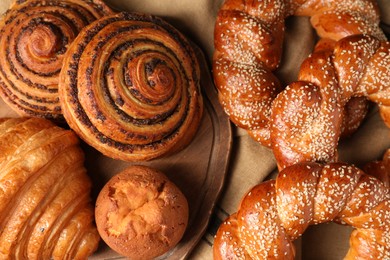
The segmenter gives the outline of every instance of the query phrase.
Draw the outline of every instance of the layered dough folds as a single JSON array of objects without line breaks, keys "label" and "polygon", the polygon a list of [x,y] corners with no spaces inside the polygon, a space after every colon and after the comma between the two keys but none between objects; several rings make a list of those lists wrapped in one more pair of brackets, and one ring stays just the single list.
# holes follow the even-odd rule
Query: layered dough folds
[{"label": "layered dough folds", "polygon": [[49,1],[33,0],[25,0],[23,1],[15,1],[1,20],[0,25],[0,78],[0,94],[8,105],[22,116],[30,116],[61,120],[62,117],[58,94],[58,78],[63,62],[64,56],[70,44],[78,34],[80,30],[93,21],[105,15],[114,13],[101,0],[53,0]]},{"label": "layered dough folds", "polygon": [[[354,132],[364,118],[368,108],[366,98],[379,104],[381,115],[388,126],[390,97],[387,83],[390,79],[390,45],[379,26],[379,10],[375,2],[370,0],[291,0],[257,1],[226,0],[219,11],[216,21],[214,39],[215,51],[213,59],[213,73],[216,85],[219,91],[219,100],[232,121],[238,126],[246,130],[255,140],[273,149],[280,169],[304,161],[337,161],[337,146],[340,135]],[[293,82],[285,90],[273,72],[278,68],[281,59],[286,18],[291,15],[310,16],[311,24],[321,38],[314,53],[302,64],[297,82]]]},{"label": "layered dough folds", "polygon": [[228,217],[219,228],[214,243],[214,259],[294,259],[295,251],[293,241],[302,235],[309,225],[324,223],[332,221],[353,226],[355,228],[350,237],[350,248],[345,259],[390,259],[390,194],[389,190],[390,152],[388,150],[382,161],[369,163],[363,171],[351,165],[343,163],[331,163],[326,165],[310,162],[303,162],[286,168],[280,172],[276,179],[262,183],[254,187],[243,197],[237,212]]},{"label": "layered dough folds", "polygon": [[50,121],[43,119],[35,119],[20,118],[16,119],[0,119],[0,259],[85,259],[96,250],[100,239],[94,223],[93,208],[90,199],[91,182],[83,165],[84,161],[84,154],[78,146],[79,142],[77,136],[71,131],[54,126]]},{"label": "layered dough folds", "polygon": [[105,17],[85,28],[72,44],[66,57],[64,66],[60,76],[60,97],[65,118],[70,126],[89,144],[109,157],[130,161],[148,160],[178,151],[188,144],[195,134],[200,123],[203,109],[203,104],[200,89],[200,71],[196,56],[191,46],[181,33],[158,17],[132,13],[121,13],[116,15]]}]

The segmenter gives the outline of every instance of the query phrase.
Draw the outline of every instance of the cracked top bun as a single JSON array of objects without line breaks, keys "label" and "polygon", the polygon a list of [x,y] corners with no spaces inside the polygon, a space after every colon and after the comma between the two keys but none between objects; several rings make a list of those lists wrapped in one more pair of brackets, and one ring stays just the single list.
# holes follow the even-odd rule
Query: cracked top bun
[{"label": "cracked top bun", "polygon": [[131,166],[113,177],[102,189],[97,199],[95,212],[96,214],[96,221],[99,233],[108,246],[120,254],[131,259],[152,259],[167,252],[175,246],[181,239],[186,229],[188,222],[188,205],[187,200],[178,187],[161,172],[155,169],[144,166]]}]

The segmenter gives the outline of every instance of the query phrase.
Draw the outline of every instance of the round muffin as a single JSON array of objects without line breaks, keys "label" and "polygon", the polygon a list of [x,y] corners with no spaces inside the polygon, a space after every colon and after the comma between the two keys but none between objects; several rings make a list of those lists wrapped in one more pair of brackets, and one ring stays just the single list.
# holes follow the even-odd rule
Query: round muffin
[{"label": "round muffin", "polygon": [[95,212],[96,214],[96,221],[99,233],[108,246],[120,254],[132,259],[151,259],[161,255],[167,252],[175,246],[181,239],[186,229],[188,222],[188,206],[187,199],[176,185],[171,181],[161,172],[155,169],[144,166],[131,166],[113,177],[102,189],[97,199]]}]

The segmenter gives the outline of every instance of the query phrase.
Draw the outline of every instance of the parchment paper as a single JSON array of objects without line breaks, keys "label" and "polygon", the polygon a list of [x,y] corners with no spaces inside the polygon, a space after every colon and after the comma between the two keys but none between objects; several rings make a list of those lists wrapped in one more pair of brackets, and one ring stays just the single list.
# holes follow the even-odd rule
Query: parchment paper
[{"label": "parchment paper", "polygon": [[[233,127],[234,133],[233,150],[225,188],[209,226],[209,230],[192,254],[190,258],[195,259],[212,259],[212,242],[219,223],[229,214],[235,212],[239,201],[247,190],[265,179],[274,177],[276,173],[276,165],[271,151],[255,142],[244,131]],[[201,47],[211,62],[213,50],[213,31],[216,14],[223,0],[106,0],[114,9],[149,13],[161,16],[170,22]],[[383,123],[378,114],[377,109],[374,105],[359,131],[351,137],[340,142],[340,160],[355,164],[359,166],[371,160],[380,158],[384,151],[390,147],[390,132]],[[297,245],[302,244],[301,250],[303,255],[298,254],[297,258],[308,259],[342,259],[349,247],[348,240],[350,228],[332,224],[326,224],[309,228]],[[277,73],[285,84],[295,80],[301,61],[311,52],[315,39],[315,34],[311,28],[307,18],[289,18],[287,22],[287,32],[285,48],[282,66]],[[390,0],[379,0],[384,24],[390,24]],[[0,0],[0,13],[4,13],[12,0]]]}]

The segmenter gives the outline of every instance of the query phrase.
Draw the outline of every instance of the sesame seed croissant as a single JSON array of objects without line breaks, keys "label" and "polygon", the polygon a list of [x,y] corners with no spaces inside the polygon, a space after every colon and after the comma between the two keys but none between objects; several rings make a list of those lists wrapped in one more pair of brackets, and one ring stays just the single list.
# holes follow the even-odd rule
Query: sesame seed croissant
[{"label": "sesame seed croissant", "polygon": [[[382,117],[389,126],[389,109],[390,97],[388,86],[390,79],[390,65],[389,44],[379,26],[379,11],[375,1],[367,0],[308,1],[302,0],[251,1],[237,0],[226,0],[218,14],[215,26],[215,51],[213,59],[213,73],[215,82],[219,92],[219,100],[232,121],[238,126],[245,129],[255,140],[273,149],[280,169],[301,161],[335,161],[337,157],[336,149],[340,135],[353,132],[357,129],[367,111],[367,99],[379,104]],[[291,15],[310,16],[311,23],[321,38],[313,54],[301,66],[298,81],[291,84],[284,91],[279,80],[273,73],[280,64],[285,27],[284,20]]]},{"label": "sesame seed croissant", "polygon": [[32,118],[19,118],[15,119],[0,119],[0,259],[85,259],[97,249],[100,238],[94,223],[93,209],[90,198],[91,182],[83,165],[84,161],[84,154],[78,145],[79,141],[77,137],[73,132],[56,126],[46,119]]},{"label": "sesame seed croissant", "polygon": [[346,224],[355,228],[350,237],[350,248],[345,259],[390,259],[390,191],[389,187],[390,167],[390,151],[387,151],[382,161],[378,161],[368,164],[364,169],[366,173],[354,166],[343,163],[332,163],[324,165],[312,162],[303,162],[286,168],[281,171],[275,180],[268,181],[255,186],[243,197],[237,212],[228,217],[219,228],[214,243],[214,259],[293,259],[295,255],[294,240],[301,236],[309,225],[333,221],[342,224]]}]

